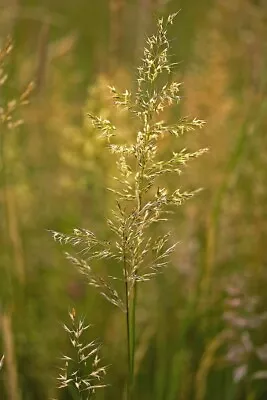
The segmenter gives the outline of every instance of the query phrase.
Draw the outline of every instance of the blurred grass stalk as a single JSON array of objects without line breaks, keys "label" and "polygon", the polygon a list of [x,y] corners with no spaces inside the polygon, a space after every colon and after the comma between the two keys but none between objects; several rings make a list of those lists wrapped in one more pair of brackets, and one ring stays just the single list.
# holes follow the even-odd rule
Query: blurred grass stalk
[{"label": "blurred grass stalk", "polygon": [[[12,304],[0,308],[6,308],[6,311],[2,311],[1,320],[3,340],[3,348],[5,356],[6,376],[7,376],[6,383],[6,390],[10,400],[20,400],[18,377],[17,374],[17,367],[15,346],[14,342],[12,324]],[[16,290],[21,291],[21,286],[23,286],[25,281],[25,272],[21,238],[18,227],[18,223],[16,215],[16,206],[13,191],[12,193],[12,188],[8,187],[5,179],[4,188],[3,186],[4,193],[6,221],[9,239],[12,245],[13,261],[16,272],[16,277],[20,287],[15,283]],[[6,266],[7,269],[11,268],[11,264]],[[9,270],[6,275],[12,275]],[[12,277],[9,282],[12,284]],[[4,158],[3,152],[2,154]]]},{"label": "blurred grass stalk", "polygon": [[[1,135],[0,139],[1,168],[1,172],[0,176],[3,195],[2,198],[4,215],[5,227],[13,249],[14,263],[16,270],[18,281],[22,284],[24,280],[24,264],[22,254],[22,249],[20,237],[18,230],[16,215],[16,208],[13,195],[12,190],[8,181],[8,176],[7,172],[8,168],[7,158],[5,152],[6,138],[7,130],[6,123],[8,119],[8,111],[3,109],[1,117]],[[1,304],[1,321],[3,340],[3,349],[6,360],[6,390],[10,399],[11,400],[19,400],[19,388],[17,375],[16,354],[14,347],[14,343],[12,326],[11,305],[7,306]],[[0,63],[2,68],[8,56],[12,50],[12,44],[9,39],[0,52]],[[9,271],[10,265],[4,265],[7,270],[7,275],[11,276],[13,274]],[[2,87],[7,77],[2,71]],[[7,107],[8,109],[8,101],[6,101]]]},{"label": "blurred grass stalk", "polygon": [[[7,272],[6,276],[10,276],[9,283],[12,286],[11,291],[18,292],[19,299],[25,282],[25,266],[22,243],[17,214],[17,209],[14,192],[14,172],[10,164],[7,150],[9,137],[8,133],[14,131],[22,122],[16,114],[18,109],[27,103],[27,99],[33,87],[30,84],[18,98],[13,100],[9,87],[4,84],[10,80],[6,64],[7,59],[13,49],[13,44],[10,38],[0,50],[1,80],[1,91],[3,95],[1,107],[0,121],[1,125],[0,150],[1,163],[0,180],[3,194],[2,198],[3,206],[4,218],[3,218],[6,235],[11,245],[10,265],[5,265]],[[6,389],[9,396],[10,400],[19,400],[20,398],[17,371],[16,354],[12,326],[12,305],[10,300],[6,299],[4,304],[0,304],[2,314],[1,319],[2,325],[3,343],[4,353],[6,360]],[[10,269],[13,263],[14,269]]]},{"label": "blurred grass stalk", "polygon": [[[12,319],[10,312],[3,311],[3,307],[0,303],[1,308],[0,325],[2,329],[4,354],[6,359],[5,366],[6,364],[6,372],[7,380],[6,389],[9,396],[10,400],[19,400],[19,389],[17,375],[16,357],[13,340]],[[3,201],[4,205],[3,210],[7,211],[6,219],[8,219],[7,223],[10,239],[12,240],[13,246],[17,261],[16,263],[18,270],[18,276],[23,280],[23,262],[21,258],[21,249],[19,237],[16,224],[16,218],[12,216],[12,213],[14,206],[12,195],[9,189],[8,189],[5,175],[4,146],[4,140],[5,130],[1,126],[2,130],[0,139],[1,143],[1,171],[0,180],[4,195],[3,196]],[[18,3],[17,0],[13,0],[10,5],[9,1],[4,5],[8,6],[8,13],[5,18],[5,21],[1,20],[1,25],[5,27],[3,32],[2,30],[2,35],[7,36],[12,30],[17,12]],[[2,63],[8,54],[3,47],[1,50],[1,58],[0,63]]]},{"label": "blurred grass stalk", "polygon": [[[3,195],[2,198],[5,224],[11,246],[11,253],[12,253],[10,265],[6,265],[7,272],[6,276],[10,276],[9,284],[13,286],[10,290],[17,293],[20,299],[26,276],[22,242],[19,226],[14,183],[13,182],[13,172],[6,153],[6,146],[8,146],[8,132],[10,132],[9,125],[12,121],[13,117],[12,112],[11,101],[16,102],[18,100],[8,100],[8,88],[6,88],[6,95],[5,104],[7,108],[7,115],[2,114],[1,139],[1,183]],[[12,304],[5,305],[1,306],[1,323],[3,339],[3,347],[5,356],[6,378],[6,391],[10,400],[20,400],[20,395],[17,371],[16,353],[13,335],[12,322]],[[38,90],[42,85],[44,60],[41,56],[41,59],[38,65],[37,74]],[[1,64],[5,62],[7,57],[12,49],[13,45],[10,40],[1,51]],[[13,1],[13,4],[8,4],[10,9],[8,10],[13,22],[16,15],[15,11],[18,6],[17,1]],[[23,97],[24,93],[18,103],[25,101],[27,96]],[[40,52],[42,56],[44,52],[41,41]],[[14,271],[10,270],[12,263],[15,267]],[[45,35],[49,30],[45,28],[43,36]],[[11,32],[9,20],[9,32]],[[3,82],[8,79],[8,75]],[[8,73],[5,67],[5,72]]]},{"label": "blurred grass stalk", "polygon": [[3,348],[5,356],[4,368],[4,372],[6,375],[6,392],[9,400],[18,400],[20,399],[16,360],[16,355],[13,338],[12,323],[12,318],[10,312],[2,312],[2,314],[0,317],[0,324],[2,332],[3,338]]}]

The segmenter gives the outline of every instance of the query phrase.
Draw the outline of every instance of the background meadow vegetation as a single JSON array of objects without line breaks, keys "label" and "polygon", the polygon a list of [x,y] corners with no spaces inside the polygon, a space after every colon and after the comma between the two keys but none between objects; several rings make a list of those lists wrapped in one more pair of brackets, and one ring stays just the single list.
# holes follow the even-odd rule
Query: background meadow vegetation
[{"label": "background meadow vegetation", "polygon": [[[25,123],[9,130],[1,118],[0,227],[0,354],[6,354],[0,376],[0,399],[15,400],[71,399],[68,394],[58,391],[56,380],[61,355],[69,352],[69,342],[61,323],[68,320],[68,311],[73,307],[93,325],[87,334],[102,341],[101,356],[108,367],[105,388],[98,391],[96,399],[121,399],[126,375],[126,360],[124,318],[91,287],[62,255],[62,249],[54,243],[47,230],[69,232],[75,227],[88,228],[104,238],[108,233],[105,219],[113,205],[113,196],[106,189],[111,183],[116,167],[113,156],[108,154],[85,115],[88,111],[112,120],[128,139],[136,133],[126,117],[111,106],[109,86],[114,85],[122,90],[132,87],[147,33],[153,32],[157,17],[181,10],[169,31],[173,61],[178,63],[173,78],[183,83],[181,103],[163,116],[171,122],[183,114],[207,120],[207,124],[200,133],[186,135],[181,138],[165,137],[161,144],[163,154],[186,147],[193,151],[209,146],[210,152],[192,162],[181,177],[167,177],[166,184],[170,190],[181,186],[187,190],[203,187],[203,191],[182,206],[172,215],[167,227],[172,232],[171,241],[179,243],[164,274],[149,282],[140,293],[137,318],[138,326],[135,399],[176,400],[267,400],[267,258],[266,254],[267,232],[267,118],[267,1],[261,0],[71,0],[2,0],[0,4],[0,43],[2,48],[8,35],[13,38],[14,48],[3,62],[9,75],[6,84],[0,88],[0,106],[20,95],[32,80],[36,83],[28,105],[15,111]],[[109,268],[117,267],[109,262]]]}]

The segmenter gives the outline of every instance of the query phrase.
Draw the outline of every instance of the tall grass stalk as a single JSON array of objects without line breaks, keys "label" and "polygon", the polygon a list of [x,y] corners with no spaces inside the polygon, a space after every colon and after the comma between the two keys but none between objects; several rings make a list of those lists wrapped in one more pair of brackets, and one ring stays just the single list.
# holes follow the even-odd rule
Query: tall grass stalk
[{"label": "tall grass stalk", "polygon": [[[120,144],[121,138],[115,127],[109,120],[91,114],[87,114],[95,128],[106,138],[108,149],[117,156],[118,176],[114,177],[117,183],[109,190],[114,194],[116,206],[107,224],[114,235],[114,240],[108,241],[98,239],[93,232],[86,229],[76,229],[69,235],[53,231],[53,238],[62,244],[71,245],[77,249],[76,255],[66,253],[67,258],[86,276],[89,284],[96,287],[105,298],[125,313],[126,326],[128,375],[127,384],[127,400],[133,399],[135,382],[135,360],[137,336],[136,314],[138,307],[138,299],[141,283],[148,281],[156,275],[163,272],[176,245],[168,245],[170,233],[157,236],[151,232],[151,226],[166,221],[171,207],[179,206],[194,195],[196,191],[184,192],[179,188],[170,193],[164,185],[163,178],[172,173],[179,175],[190,160],[198,157],[204,153],[206,148],[192,153],[184,149],[176,152],[172,150],[168,159],[161,159],[160,142],[167,135],[172,135],[178,138],[185,133],[204,126],[204,121],[186,117],[180,118],[175,124],[167,124],[162,119],[165,109],[180,102],[180,83],[170,81],[175,64],[169,61],[169,41],[167,35],[167,27],[174,22],[175,13],[166,19],[159,19],[156,34],[147,39],[141,64],[137,70],[137,82],[134,94],[127,90],[120,92],[113,87],[110,88],[115,105],[125,110],[131,118],[130,122],[137,133],[132,143]],[[103,276],[91,266],[92,261],[113,260],[121,266],[120,276],[115,276],[108,272],[108,276]],[[113,280],[119,283],[116,287]]]},{"label": "tall grass stalk", "polygon": [[[23,106],[28,103],[28,98],[33,88],[33,84],[28,85],[24,92],[17,98],[10,98],[7,83],[10,80],[7,72],[7,61],[13,49],[12,39],[8,38],[3,46],[0,50],[0,88],[1,92],[0,105],[0,187],[3,192],[3,208],[5,211],[5,232],[11,245],[13,262],[5,266],[12,285],[18,282],[21,287],[24,283],[25,279],[25,265],[23,256],[22,245],[17,215],[17,210],[13,187],[10,182],[11,178],[9,160],[8,136],[19,126],[23,123],[18,114],[18,110]],[[0,298],[0,306],[3,342],[3,346],[6,359],[6,372],[7,370],[6,388],[8,395],[11,400],[20,400],[20,395],[17,372],[17,367],[15,346],[12,328],[12,322],[11,305],[6,305],[5,299]],[[13,272],[11,266],[14,263],[14,270]]]},{"label": "tall grass stalk", "polygon": [[[21,398],[19,388],[18,379],[16,358],[14,341],[12,329],[12,318],[10,312],[6,313],[2,313],[1,318],[1,324],[3,340],[3,347],[5,355],[6,379],[6,389],[9,400],[18,400]],[[1,365],[4,360],[5,359],[1,358]]]}]

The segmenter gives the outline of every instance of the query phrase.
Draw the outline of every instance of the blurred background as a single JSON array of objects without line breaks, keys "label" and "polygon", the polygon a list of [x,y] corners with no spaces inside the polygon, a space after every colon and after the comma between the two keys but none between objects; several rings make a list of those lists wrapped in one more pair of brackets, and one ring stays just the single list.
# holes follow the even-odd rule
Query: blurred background
[{"label": "blurred background", "polygon": [[[136,399],[175,400],[267,400],[267,394],[267,146],[267,1],[258,0],[0,0],[0,43],[3,47],[8,34],[13,38],[14,48],[6,57],[0,57],[9,78],[0,88],[0,105],[9,104],[23,92],[30,81],[36,81],[29,104],[14,111],[18,122],[22,117],[25,123],[15,128],[4,124],[0,108],[1,169],[0,178],[0,355],[5,353],[5,362],[0,374],[0,398],[10,400],[70,399],[67,394],[56,389],[56,379],[61,355],[68,352],[69,344],[61,323],[68,321],[68,310],[73,307],[93,325],[88,334],[103,342],[102,355],[105,364],[111,364],[106,380],[109,386],[97,393],[97,399],[121,399],[126,375],[126,362],[124,317],[87,284],[65,257],[59,245],[55,244],[47,230],[69,232],[75,227],[87,228],[104,237],[107,231],[105,219],[113,205],[113,197],[106,189],[116,171],[114,159],[107,153],[104,142],[98,140],[84,114],[88,111],[109,118],[118,123],[126,136],[135,134],[112,105],[108,84],[123,90],[133,86],[146,35],[154,31],[157,17],[181,10],[170,30],[172,61],[179,63],[173,77],[183,83],[182,100],[178,113],[207,120],[204,130],[174,141],[171,137],[164,141],[163,150],[189,148],[210,147],[209,153],[193,162],[181,178],[170,177],[167,185],[171,188],[182,187],[186,189],[204,187],[204,191],[178,209],[168,224],[173,241],[180,241],[165,273],[139,291]],[[165,115],[168,121],[175,121],[177,110],[171,110]]]}]

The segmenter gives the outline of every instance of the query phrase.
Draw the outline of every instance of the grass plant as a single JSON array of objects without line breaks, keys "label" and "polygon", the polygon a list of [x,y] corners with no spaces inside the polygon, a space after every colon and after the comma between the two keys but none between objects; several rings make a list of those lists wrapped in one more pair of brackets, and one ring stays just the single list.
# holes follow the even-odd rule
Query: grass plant
[{"label": "grass plant", "polygon": [[[12,29],[15,45],[9,40],[0,42],[0,400],[72,399],[89,398],[100,400],[132,398],[142,400],[267,400],[266,242],[267,238],[266,133],[267,2],[248,0],[234,0],[202,1],[198,8],[195,1],[138,1],[114,0],[93,2],[65,0],[63,8],[55,1],[40,9],[33,2],[21,2],[14,15],[7,1],[1,6],[1,32],[5,37],[7,25]],[[91,375],[96,370],[94,354],[83,363],[80,348],[72,346],[75,334],[86,347],[96,336],[103,344],[100,355],[111,368],[94,380]],[[180,22],[171,26],[167,19],[159,22],[158,32],[148,40],[140,68],[134,74],[133,65],[142,53],[145,29],[150,31],[154,12],[168,15],[177,7],[182,8]],[[203,133],[183,135],[184,128],[173,134],[173,125],[189,125],[190,118],[182,119],[182,115],[199,115],[209,122]],[[205,186],[205,192],[178,208],[169,201],[176,188],[191,190],[200,186]],[[181,150],[185,147],[194,152],[207,144],[213,149],[211,154],[193,162],[184,170]],[[62,232],[74,232],[61,238],[68,258],[83,274],[66,261],[45,230],[49,227]],[[85,316],[95,327],[90,328],[72,312],[64,333],[58,321],[63,321],[69,304],[74,304],[78,315]],[[34,75],[36,84],[30,107],[22,107],[27,101],[20,90]],[[61,362],[60,390],[56,383],[58,354],[67,354]],[[164,64],[166,47],[172,61],[181,61],[178,66]],[[167,43],[162,39],[167,28],[172,40]],[[174,166],[173,153],[177,153],[182,163]],[[173,80],[184,83],[175,87]],[[172,248],[179,239],[183,242]]]},{"label": "grass plant", "polygon": [[69,313],[71,323],[70,327],[64,324],[64,330],[68,333],[74,355],[73,353],[71,356],[64,355],[62,359],[64,363],[64,365],[58,378],[60,390],[61,389],[67,388],[74,399],[85,400],[89,400],[93,398],[96,390],[104,387],[105,385],[101,382],[106,373],[106,366],[100,366],[99,352],[100,348],[99,344],[94,340],[88,343],[84,342],[84,335],[90,326],[85,324],[84,319],[78,319],[74,308]]},{"label": "grass plant", "polygon": [[[186,133],[203,127],[204,121],[194,118],[182,117],[174,124],[168,124],[162,118],[166,108],[179,104],[181,99],[180,94],[181,84],[171,80],[175,64],[170,61],[169,56],[170,43],[167,34],[168,26],[172,24],[176,14],[172,14],[166,19],[160,18],[157,25],[157,32],[147,39],[141,64],[137,70],[137,81],[135,90],[120,92],[114,87],[110,87],[114,105],[121,108],[129,114],[131,123],[136,131],[135,141],[131,143],[121,143],[123,138],[110,120],[89,113],[88,116],[94,126],[107,141],[108,150],[117,157],[118,174],[115,178],[116,184],[110,190],[114,195],[115,207],[107,223],[114,236],[113,240],[100,239],[90,230],[76,227],[70,235],[52,231],[54,239],[62,244],[70,245],[77,250],[75,254],[67,252],[66,256],[84,275],[90,285],[96,287],[105,298],[124,313],[127,342],[127,353],[128,377],[126,385],[126,400],[134,399],[135,373],[135,362],[137,335],[136,328],[136,315],[138,307],[138,295],[144,282],[163,272],[175,247],[169,244],[170,233],[156,235],[151,233],[151,225],[167,222],[169,214],[175,206],[179,206],[192,197],[196,191],[183,191],[180,187],[169,193],[164,184],[164,176],[171,174],[180,175],[187,163],[205,153],[207,149],[191,152],[186,149],[170,152],[170,158],[162,159],[159,143],[169,134],[178,138]],[[108,271],[108,276],[102,276],[92,264],[103,260],[107,262],[112,259],[121,267],[119,275]]]},{"label": "grass plant", "polygon": [[[12,302],[10,294],[13,290],[19,292],[25,281],[25,275],[24,260],[22,254],[22,244],[18,226],[16,204],[13,185],[14,177],[11,160],[13,151],[10,138],[14,132],[23,122],[20,113],[20,109],[28,103],[29,96],[33,89],[33,83],[30,83],[22,93],[14,97],[11,95],[9,86],[11,78],[8,73],[8,68],[9,58],[13,49],[13,44],[12,39],[8,37],[3,45],[0,49],[0,154],[0,192],[2,192],[1,200],[4,211],[3,223],[5,232],[4,237],[4,243],[12,248],[10,260],[5,266],[4,277],[7,277],[8,287],[6,296],[6,289],[3,290],[4,294],[0,300],[0,320],[2,329],[3,341],[3,346],[6,359],[6,387],[9,398],[13,400],[20,400],[20,393],[17,372],[17,364],[15,347],[13,335],[12,318]],[[4,358],[2,358],[0,365],[2,368]]]}]

